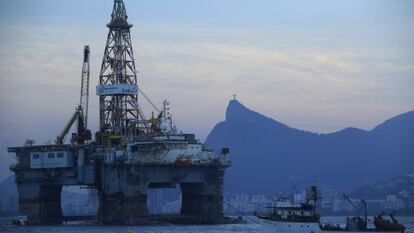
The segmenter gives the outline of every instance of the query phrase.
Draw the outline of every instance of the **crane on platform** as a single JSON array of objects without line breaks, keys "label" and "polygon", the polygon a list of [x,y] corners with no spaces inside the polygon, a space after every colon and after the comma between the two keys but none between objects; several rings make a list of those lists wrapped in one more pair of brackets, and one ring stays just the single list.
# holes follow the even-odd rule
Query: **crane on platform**
[{"label": "crane on platform", "polygon": [[360,215],[361,210],[363,210],[363,217],[362,219],[364,223],[365,227],[366,228],[368,220],[367,211],[367,202],[364,200],[360,200],[362,207],[360,208],[358,208],[356,204],[345,194],[343,194],[344,199],[346,199],[351,205],[355,210],[357,215]]},{"label": "crane on platform", "polygon": [[79,105],[75,109],[75,111],[69,121],[54,142],[59,145],[64,144],[65,139],[69,131],[72,127],[76,120],[77,122],[77,132],[72,134],[72,142],[79,144],[83,144],[92,138],[91,133],[87,126],[88,107],[89,95],[90,66],[90,49],[88,45],[85,45],[83,53],[83,62],[81,78],[81,82],[80,101]]}]

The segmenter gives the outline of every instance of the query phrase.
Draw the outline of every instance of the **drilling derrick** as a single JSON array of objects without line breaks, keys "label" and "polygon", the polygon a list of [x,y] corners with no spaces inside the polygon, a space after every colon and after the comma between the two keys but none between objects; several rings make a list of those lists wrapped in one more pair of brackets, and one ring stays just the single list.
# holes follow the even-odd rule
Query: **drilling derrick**
[{"label": "drilling derrick", "polygon": [[[109,30],[101,68],[99,84],[97,87],[97,93],[100,97],[100,136],[107,135],[116,135],[125,136],[129,134],[137,135],[143,122],[143,115],[140,111],[138,104],[138,91],[137,78],[133,52],[130,34],[130,28],[133,26],[127,22],[127,14],[123,0],[114,0],[113,9],[110,22],[107,26]],[[144,130],[145,126],[140,129]]]}]

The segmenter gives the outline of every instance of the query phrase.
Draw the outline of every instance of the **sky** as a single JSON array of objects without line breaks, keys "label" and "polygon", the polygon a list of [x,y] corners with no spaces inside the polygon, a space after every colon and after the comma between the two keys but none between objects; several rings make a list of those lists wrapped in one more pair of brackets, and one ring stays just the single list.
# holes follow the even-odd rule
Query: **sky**
[{"label": "sky", "polygon": [[[414,0],[349,0],[345,1],[317,0],[313,1],[239,0],[177,0],[173,1],[149,0],[125,0],[130,23],[134,25],[131,32],[140,87],[157,105],[167,98],[171,103],[172,113],[179,129],[196,134],[203,141],[217,122],[224,121],[226,106],[236,93],[238,100],[248,107],[293,127],[320,133],[334,132],[350,126],[369,130],[391,117],[414,109]],[[6,151],[7,146],[23,145],[25,138],[32,138],[39,144],[53,141],[69,119],[79,101],[82,49],[85,44],[91,45],[91,87],[89,122],[92,131],[96,131],[98,124],[98,101],[95,92],[108,29],[105,25],[109,22],[113,0],[0,0],[0,118],[0,162],[4,168],[11,160]],[[140,103],[148,116],[152,110],[144,100]],[[0,178],[8,173],[7,169],[0,169]]]}]

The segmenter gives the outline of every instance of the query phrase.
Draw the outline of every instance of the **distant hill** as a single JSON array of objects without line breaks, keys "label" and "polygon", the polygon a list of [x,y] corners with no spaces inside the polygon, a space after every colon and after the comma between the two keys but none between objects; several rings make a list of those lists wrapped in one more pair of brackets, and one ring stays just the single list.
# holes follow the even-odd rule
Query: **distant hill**
[{"label": "distant hill", "polygon": [[359,187],[354,191],[353,196],[358,197],[364,199],[385,199],[389,195],[403,196],[408,195],[414,195],[414,173],[409,173],[390,180],[386,182]]},{"label": "distant hill", "polygon": [[17,201],[18,203],[17,196],[17,189],[16,185],[13,180],[15,180],[14,175],[10,175],[0,183],[0,201],[3,206],[4,207],[8,209],[13,208],[13,209],[17,209]]},{"label": "distant hill", "polygon": [[314,167],[316,163],[318,181],[342,189],[349,190],[363,184],[386,180],[414,170],[414,111],[397,116],[377,126],[371,131],[366,131],[354,128],[347,128],[337,132],[326,134],[319,134],[296,129],[249,109],[236,100],[231,100],[227,108],[225,121],[218,123],[206,139],[206,144],[215,149],[230,147],[230,155],[233,165],[227,170],[225,190],[233,192],[262,193],[272,195],[278,191],[292,191],[293,186],[306,186],[311,182]]}]

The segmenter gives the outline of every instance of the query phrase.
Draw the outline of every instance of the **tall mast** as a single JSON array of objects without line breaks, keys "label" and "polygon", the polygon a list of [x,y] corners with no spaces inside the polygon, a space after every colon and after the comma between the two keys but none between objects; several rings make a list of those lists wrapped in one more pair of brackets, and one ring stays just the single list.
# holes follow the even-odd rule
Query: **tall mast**
[{"label": "tall mast", "polygon": [[80,106],[82,113],[83,121],[83,125],[84,129],[87,129],[88,107],[89,95],[90,69],[90,49],[88,45],[87,44],[84,48],[84,52],[83,54],[84,56],[82,69],[81,80],[81,85],[80,102],[79,106]]},{"label": "tall mast", "polygon": [[134,136],[139,132],[141,119],[143,121],[143,116],[138,105],[138,90],[136,70],[131,40],[130,31],[132,25],[127,22],[127,15],[125,5],[122,0],[114,0],[113,10],[111,16],[111,21],[107,26],[109,30],[101,68],[99,85],[97,87],[97,93],[100,97],[100,132],[103,133],[117,134],[125,136],[132,133]]},{"label": "tall mast", "polygon": [[81,78],[80,102],[71,118],[64,128],[59,136],[55,139],[56,144],[60,145],[64,144],[65,139],[71,128],[77,120],[77,132],[72,135],[72,140],[76,143],[83,144],[87,141],[91,140],[92,136],[90,131],[87,125],[88,107],[89,93],[90,69],[90,49],[88,45],[85,45],[83,52],[83,61]]}]

